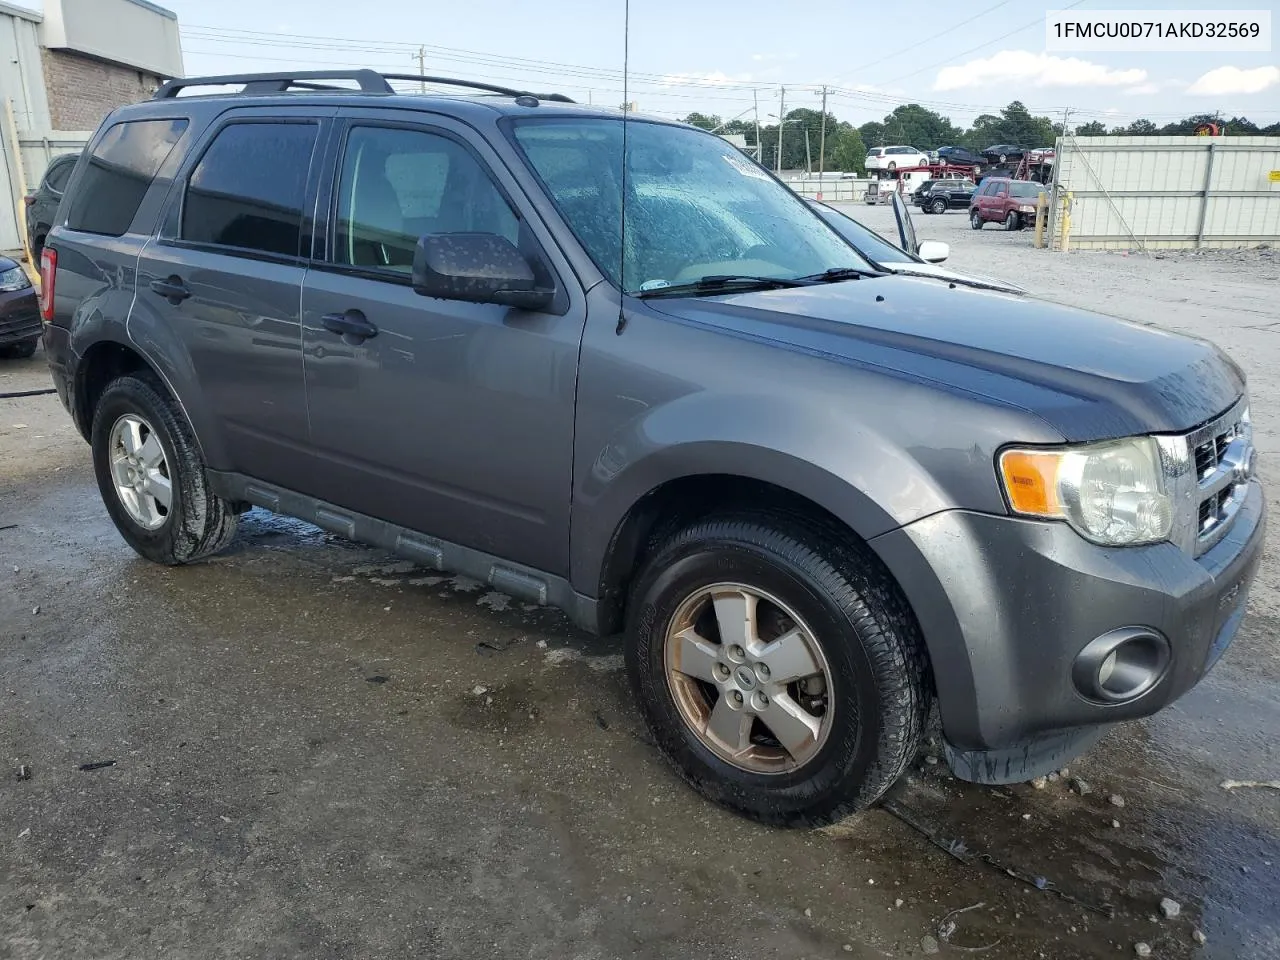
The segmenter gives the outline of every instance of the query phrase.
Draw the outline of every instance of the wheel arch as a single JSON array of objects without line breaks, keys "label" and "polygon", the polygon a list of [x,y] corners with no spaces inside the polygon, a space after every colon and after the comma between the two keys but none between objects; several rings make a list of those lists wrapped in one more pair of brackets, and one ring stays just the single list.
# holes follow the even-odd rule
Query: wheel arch
[{"label": "wheel arch", "polygon": [[570,553],[577,590],[596,596],[598,628],[601,633],[617,632],[622,623],[630,583],[652,548],[678,528],[711,512],[729,508],[757,508],[782,513],[800,514],[830,527],[838,535],[853,536],[865,542],[898,525],[883,507],[839,477],[818,466],[781,452],[721,443],[707,443],[699,453],[684,450],[687,468],[661,473],[643,461],[617,480],[595,504],[576,512]]}]

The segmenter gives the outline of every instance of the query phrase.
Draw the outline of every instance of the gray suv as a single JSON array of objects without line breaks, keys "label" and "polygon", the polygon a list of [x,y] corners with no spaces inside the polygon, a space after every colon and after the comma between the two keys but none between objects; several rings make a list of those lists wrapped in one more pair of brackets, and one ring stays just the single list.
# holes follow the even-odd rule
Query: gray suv
[{"label": "gray suv", "polygon": [[[715,801],[771,824],[822,824],[874,803],[912,761],[935,703],[949,764],[960,777],[989,784],[1025,780],[1061,765],[1119,721],[1151,715],[1200,681],[1238,630],[1265,529],[1243,373],[1212,344],[1019,296],[879,271],[769,172],[716,136],[688,127],[460,81],[453,95],[401,95],[376,72],[178,80],[104,120],[73,175],[43,253],[44,340],[58,392],[90,446],[104,504],[130,547],[159,564],[192,563],[225,547],[250,506],[277,511],[564,612],[585,630],[624,634],[630,680],[657,743],[686,781]],[[240,92],[199,95],[199,84],[236,85]]]}]

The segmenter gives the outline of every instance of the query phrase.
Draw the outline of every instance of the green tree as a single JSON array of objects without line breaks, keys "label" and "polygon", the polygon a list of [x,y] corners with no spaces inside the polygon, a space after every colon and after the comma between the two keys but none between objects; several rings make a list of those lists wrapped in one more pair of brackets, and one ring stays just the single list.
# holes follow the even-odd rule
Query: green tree
[{"label": "green tree", "polygon": [[885,129],[884,124],[874,121],[870,121],[861,125],[857,129],[861,138],[867,147],[889,145],[884,136]]},{"label": "green tree", "polygon": [[858,129],[847,123],[841,123],[834,138],[829,130],[828,134],[827,153],[828,157],[826,169],[844,172],[862,172],[864,168],[867,148]]},{"label": "green tree", "polygon": [[1196,127],[1204,123],[1217,123],[1221,126],[1222,122],[1220,117],[1215,114],[1198,114],[1173,123],[1168,124],[1158,130],[1159,134],[1167,136],[1188,136],[1194,134]]},{"label": "green tree", "polygon": [[886,128],[894,126],[901,131],[901,139],[891,142],[910,145],[922,150],[933,150],[939,147],[957,144],[962,132],[947,117],[916,104],[903,104],[884,119]]},{"label": "green tree", "polygon": [[722,122],[720,117],[715,115],[708,115],[697,112],[692,112],[683,119],[685,123],[705,129],[709,130],[719,127]]},{"label": "green tree", "polygon": [[1159,129],[1156,124],[1149,120],[1145,119],[1137,119],[1130,124],[1124,131],[1125,135],[1136,136],[1152,136],[1159,134]]},{"label": "green tree", "polygon": [[1105,136],[1108,132],[1106,124],[1100,121],[1092,121],[1074,128],[1076,136]]}]

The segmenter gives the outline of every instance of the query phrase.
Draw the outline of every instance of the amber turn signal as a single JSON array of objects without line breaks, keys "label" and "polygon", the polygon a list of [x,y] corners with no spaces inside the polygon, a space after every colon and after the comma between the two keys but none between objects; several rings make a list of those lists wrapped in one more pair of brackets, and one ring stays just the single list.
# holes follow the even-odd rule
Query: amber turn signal
[{"label": "amber turn signal", "polygon": [[1059,517],[1063,515],[1062,505],[1059,501],[1057,475],[1062,459],[1062,451],[1038,451],[1024,450],[1006,450],[1000,457],[1000,464],[1004,485],[1014,512],[1025,515],[1044,517]]}]

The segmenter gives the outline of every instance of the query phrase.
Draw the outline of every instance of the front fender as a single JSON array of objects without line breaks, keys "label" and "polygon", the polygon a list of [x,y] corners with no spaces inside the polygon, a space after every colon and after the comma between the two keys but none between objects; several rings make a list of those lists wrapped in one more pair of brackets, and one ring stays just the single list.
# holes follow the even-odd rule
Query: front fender
[{"label": "front fender", "polygon": [[[919,446],[913,453],[879,428],[872,419],[851,416],[837,404],[824,402],[804,407],[779,405],[776,395],[701,392],[686,394],[626,422],[591,460],[579,455],[573,514],[570,569],[575,590],[594,597],[615,532],[635,504],[652,491],[673,480],[704,475],[726,475],[765,482],[807,498],[835,516],[866,541],[908,522],[956,506],[956,494],[938,479],[949,474],[974,477],[970,499],[996,510],[1004,509],[993,483],[991,461],[970,451]],[[992,486],[985,496],[976,491]]]}]

